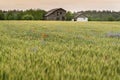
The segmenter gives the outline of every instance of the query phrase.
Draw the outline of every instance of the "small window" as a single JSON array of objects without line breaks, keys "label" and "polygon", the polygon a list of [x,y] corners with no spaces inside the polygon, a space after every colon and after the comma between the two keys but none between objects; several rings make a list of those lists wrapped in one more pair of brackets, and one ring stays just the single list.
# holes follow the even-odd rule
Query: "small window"
[{"label": "small window", "polygon": [[62,12],[59,13],[62,14]]},{"label": "small window", "polygon": [[57,16],[59,16],[59,12],[57,12]]}]

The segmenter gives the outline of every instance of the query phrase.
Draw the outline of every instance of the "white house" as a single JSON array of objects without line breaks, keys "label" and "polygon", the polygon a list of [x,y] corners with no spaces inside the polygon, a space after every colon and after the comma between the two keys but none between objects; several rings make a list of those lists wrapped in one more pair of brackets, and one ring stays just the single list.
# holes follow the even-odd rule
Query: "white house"
[{"label": "white house", "polygon": [[78,12],[75,16],[73,20],[75,21],[88,22],[88,17],[87,17],[81,13]]}]

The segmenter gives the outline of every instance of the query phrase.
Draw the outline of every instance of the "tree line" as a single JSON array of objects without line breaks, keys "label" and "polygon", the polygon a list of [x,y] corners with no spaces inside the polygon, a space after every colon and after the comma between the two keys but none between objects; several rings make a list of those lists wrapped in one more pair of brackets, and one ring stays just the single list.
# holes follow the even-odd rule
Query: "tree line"
[{"label": "tree line", "polygon": [[86,14],[84,15],[88,16],[89,21],[120,21],[120,12],[110,11],[97,11],[93,10],[95,11],[81,11],[81,13]]},{"label": "tree line", "polygon": [[[6,11],[0,10],[0,20],[44,20],[44,16],[47,12],[47,11],[39,9],[34,10],[36,9],[30,9],[28,10],[24,10],[26,11],[20,10],[12,10]],[[97,11],[93,10],[95,11],[80,11],[81,13],[88,17],[89,21],[120,21],[120,12],[110,11]],[[66,20],[69,21],[73,19],[76,13],[77,12],[73,12],[69,11],[66,13]]]},{"label": "tree line", "polygon": [[21,11],[23,10],[19,11],[21,10],[14,10],[4,11],[0,10],[0,20],[44,20],[44,15],[47,13],[45,12],[47,11],[38,9],[36,10],[31,9],[29,10]]}]

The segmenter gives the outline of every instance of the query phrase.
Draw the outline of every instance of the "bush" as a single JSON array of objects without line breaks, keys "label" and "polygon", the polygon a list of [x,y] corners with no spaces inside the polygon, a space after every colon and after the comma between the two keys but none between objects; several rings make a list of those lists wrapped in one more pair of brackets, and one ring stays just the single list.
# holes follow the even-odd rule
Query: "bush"
[{"label": "bush", "polygon": [[115,20],[114,17],[110,17],[109,16],[108,21],[114,21]]},{"label": "bush", "polygon": [[120,21],[120,17],[119,18],[118,16],[117,21]]},{"label": "bush", "polygon": [[25,15],[21,18],[24,20],[34,20],[34,17],[31,15],[27,15],[29,14]]},{"label": "bush", "polygon": [[70,21],[74,18],[75,14],[69,11],[66,13],[66,20],[69,21]]},{"label": "bush", "polygon": [[0,20],[4,20],[4,14],[2,13],[0,13]]}]

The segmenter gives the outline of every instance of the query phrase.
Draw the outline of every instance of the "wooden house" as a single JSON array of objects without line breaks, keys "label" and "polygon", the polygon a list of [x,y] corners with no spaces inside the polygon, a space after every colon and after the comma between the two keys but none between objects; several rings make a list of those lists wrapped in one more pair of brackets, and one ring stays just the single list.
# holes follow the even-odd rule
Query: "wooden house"
[{"label": "wooden house", "polygon": [[74,18],[73,21],[77,21],[86,22],[88,21],[88,17],[83,14],[79,12],[77,13],[76,13]]},{"label": "wooden house", "polygon": [[57,9],[53,9],[47,12],[47,14],[45,16],[45,20],[58,20],[62,21],[66,19],[65,17],[66,13],[66,10],[65,10],[61,8],[55,8]]}]

